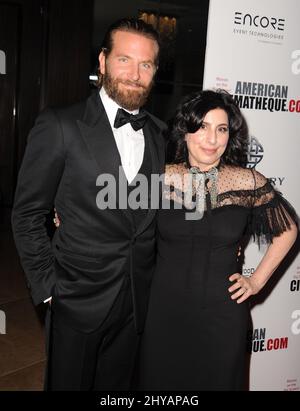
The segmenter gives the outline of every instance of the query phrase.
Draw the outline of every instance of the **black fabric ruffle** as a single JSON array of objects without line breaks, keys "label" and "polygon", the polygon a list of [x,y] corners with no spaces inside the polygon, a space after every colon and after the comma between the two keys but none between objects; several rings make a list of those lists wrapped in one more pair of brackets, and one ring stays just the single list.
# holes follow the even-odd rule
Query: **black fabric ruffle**
[{"label": "black fabric ruffle", "polygon": [[274,237],[280,236],[284,232],[290,229],[292,221],[299,227],[299,219],[294,209],[286,199],[277,190],[273,189],[273,198],[268,202],[259,206],[253,207],[249,218],[249,222],[247,232],[252,235],[256,241],[260,244],[263,242],[271,243]]}]

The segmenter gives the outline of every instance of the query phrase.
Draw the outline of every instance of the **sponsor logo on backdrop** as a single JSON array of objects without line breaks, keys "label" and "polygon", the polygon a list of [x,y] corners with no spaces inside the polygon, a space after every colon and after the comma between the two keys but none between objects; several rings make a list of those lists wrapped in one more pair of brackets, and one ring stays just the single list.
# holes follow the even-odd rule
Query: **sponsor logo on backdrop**
[{"label": "sponsor logo on backdrop", "polygon": [[242,272],[243,276],[247,277],[251,277],[255,270],[255,268],[253,267],[244,267]]},{"label": "sponsor logo on backdrop", "polygon": [[234,90],[233,97],[234,99],[241,109],[260,110],[265,110],[271,112],[285,112],[300,113],[300,99],[288,98],[288,93],[289,89],[287,85],[270,84],[245,81],[237,81]]},{"label": "sponsor logo on backdrop", "polygon": [[299,75],[300,73],[300,50],[294,50],[291,55],[292,60],[293,60],[291,68],[292,73],[295,75]]},{"label": "sponsor logo on backdrop", "polygon": [[[250,136],[250,141],[248,145],[247,162],[247,168],[255,168],[259,162],[263,159],[264,151],[263,147],[257,138],[253,136]],[[281,176],[277,176],[279,177],[269,177],[268,179],[271,183],[272,185],[281,187],[285,181],[285,177]]]},{"label": "sponsor logo on backdrop", "polygon": [[257,13],[252,13],[237,11],[235,11],[233,21],[233,33],[236,35],[251,37],[261,42],[281,44],[284,39],[285,23],[285,18],[277,16],[266,15]]},{"label": "sponsor logo on backdrop", "polygon": [[298,309],[297,309],[292,312],[291,317],[294,320],[291,325],[291,332],[295,335],[299,335],[300,333],[300,310]]},{"label": "sponsor logo on backdrop", "polygon": [[274,187],[275,186],[279,186],[279,187],[283,186],[284,180],[285,182],[285,177],[281,177],[283,176],[279,177],[269,177],[268,179]]},{"label": "sponsor logo on backdrop", "polygon": [[219,89],[220,88],[228,91],[229,92],[230,92],[229,81],[230,80],[226,77],[217,76],[215,80],[215,88]]},{"label": "sponsor logo on backdrop", "polygon": [[293,292],[299,292],[300,290],[300,266],[297,267],[297,272],[293,277],[293,278],[290,283],[290,291]]},{"label": "sponsor logo on backdrop", "polygon": [[283,391],[300,391],[300,387],[298,381],[299,380],[295,378],[291,378],[286,380],[286,385],[283,389]]},{"label": "sponsor logo on backdrop", "polygon": [[253,330],[249,330],[248,335],[248,351],[257,353],[258,352],[271,351],[284,350],[288,348],[288,337],[286,336],[284,337],[266,338],[267,333],[266,332],[266,328],[258,328]]},{"label": "sponsor logo on backdrop", "polygon": [[234,24],[250,27],[254,27],[264,29],[271,29],[277,31],[284,31],[285,25],[285,19],[250,13],[244,13],[236,11],[234,17]]},{"label": "sponsor logo on backdrop", "polygon": [[264,151],[263,146],[262,146],[257,138],[253,136],[250,136],[250,141],[248,145],[247,162],[247,167],[249,168],[253,168],[263,159],[263,155]]},{"label": "sponsor logo on backdrop", "polygon": [[0,50],[0,75],[5,75],[6,73],[6,55],[4,51],[2,50]]}]

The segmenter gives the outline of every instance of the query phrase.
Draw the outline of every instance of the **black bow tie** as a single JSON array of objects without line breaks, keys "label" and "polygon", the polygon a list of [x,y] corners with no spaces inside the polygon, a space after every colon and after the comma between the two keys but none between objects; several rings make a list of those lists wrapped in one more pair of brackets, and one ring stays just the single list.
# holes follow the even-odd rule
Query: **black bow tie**
[{"label": "black bow tie", "polygon": [[131,124],[132,128],[136,131],[144,127],[148,117],[145,111],[144,110],[140,110],[139,114],[134,115],[127,112],[123,109],[119,108],[117,111],[116,117],[114,123],[114,127],[117,128],[121,127],[126,124],[129,123]]}]

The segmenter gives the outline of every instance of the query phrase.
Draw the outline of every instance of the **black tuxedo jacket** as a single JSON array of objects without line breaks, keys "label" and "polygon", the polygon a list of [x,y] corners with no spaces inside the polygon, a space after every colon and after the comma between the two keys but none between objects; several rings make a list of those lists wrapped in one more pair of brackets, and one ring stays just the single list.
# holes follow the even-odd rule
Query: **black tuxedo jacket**
[{"label": "black tuxedo jacket", "polygon": [[[131,279],[136,329],[142,331],[147,307],[151,278],[155,261],[155,209],[149,210],[137,228],[134,224],[132,213],[129,209],[118,209],[118,199],[116,195],[117,209],[100,210],[97,206],[96,198],[100,188],[95,184],[99,174],[108,173],[114,175],[118,183],[119,168],[121,161],[112,131],[98,92],[96,92],[84,102],[59,110],[48,109],[39,116],[29,136],[27,147],[19,175],[12,217],[14,237],[34,303],[38,304],[53,295],[53,307],[71,326],[85,332],[89,332],[99,327],[105,318],[117,295],[125,275],[130,275]],[[152,173],[164,173],[164,140],[161,133],[165,125],[151,114],[142,132],[148,141],[151,155]],[[61,223],[51,243],[45,228],[46,215],[53,209],[55,204]]]}]

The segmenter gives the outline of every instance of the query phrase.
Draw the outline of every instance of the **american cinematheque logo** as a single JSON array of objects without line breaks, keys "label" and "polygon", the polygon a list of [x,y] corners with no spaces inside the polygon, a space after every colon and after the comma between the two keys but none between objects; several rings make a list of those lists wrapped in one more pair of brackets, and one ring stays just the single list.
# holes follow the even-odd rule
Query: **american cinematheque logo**
[{"label": "american cinematheque logo", "polygon": [[284,350],[288,349],[288,337],[286,336],[284,337],[266,338],[266,328],[258,328],[253,330],[249,330],[248,335],[248,352],[252,353],[253,352],[257,353],[258,352],[271,351]]},{"label": "american cinematheque logo", "polygon": [[239,11],[235,11],[233,20],[234,24],[233,33],[237,35],[250,36],[257,39],[259,41],[263,42],[281,44],[280,41],[284,40],[284,37],[283,33],[285,29],[285,19],[281,17],[273,16],[269,16],[261,14],[253,13],[246,13]]},{"label": "american cinematheque logo", "polygon": [[288,99],[289,89],[287,85],[283,85],[268,83],[270,84],[238,80],[235,86],[233,96],[234,99],[241,109],[259,110],[263,110],[271,112],[283,112],[300,113],[300,99]]}]

